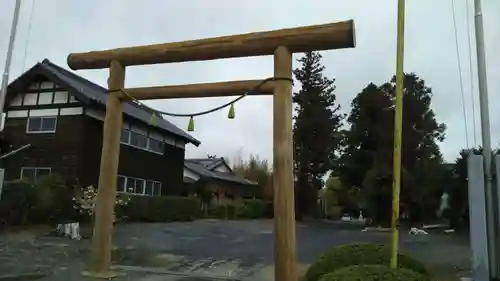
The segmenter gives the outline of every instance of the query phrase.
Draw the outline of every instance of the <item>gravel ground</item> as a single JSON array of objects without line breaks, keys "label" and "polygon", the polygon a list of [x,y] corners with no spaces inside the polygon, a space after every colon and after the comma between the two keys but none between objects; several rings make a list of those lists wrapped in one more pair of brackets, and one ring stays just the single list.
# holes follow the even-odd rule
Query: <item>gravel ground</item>
[{"label": "gravel ground", "polygon": [[[236,221],[200,220],[195,222],[181,223],[134,224],[119,225],[115,228],[113,260],[115,264],[148,267],[159,267],[170,271],[216,275],[248,280],[272,280],[273,270],[273,225],[271,220]],[[56,276],[60,276],[61,280],[69,280],[67,275],[78,274],[83,269],[89,250],[90,240],[73,241],[62,238],[42,237],[27,231],[10,235],[0,234],[0,273],[5,274],[35,271],[56,271],[55,276],[51,280],[59,280]],[[400,237],[400,247],[426,262],[431,269],[443,276],[441,280],[455,274],[465,275],[469,267],[470,252],[465,239],[455,236],[432,234],[424,236],[412,236],[402,233]],[[360,242],[376,242],[389,243],[390,233],[374,232],[362,232],[357,229],[346,229],[336,224],[321,222],[310,222],[297,224],[298,263],[302,271],[328,248],[347,243]],[[127,275],[124,280],[141,280],[147,276],[142,273],[134,272]],[[183,280],[181,279],[166,279],[147,279],[149,280]]]}]

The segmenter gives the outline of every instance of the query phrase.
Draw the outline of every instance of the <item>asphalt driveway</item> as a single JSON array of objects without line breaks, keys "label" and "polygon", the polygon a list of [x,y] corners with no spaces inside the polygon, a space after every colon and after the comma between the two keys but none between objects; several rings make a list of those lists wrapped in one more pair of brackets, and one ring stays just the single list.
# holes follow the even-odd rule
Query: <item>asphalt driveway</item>
[{"label": "asphalt driveway", "polygon": [[[244,278],[259,276],[258,279],[266,279],[263,274],[272,275],[273,256],[274,248],[273,222],[269,220],[235,221],[201,220],[187,223],[143,224],[130,224],[118,225],[115,229],[114,245],[121,250],[116,260],[120,264],[136,266],[164,267],[169,270],[232,276]],[[334,224],[323,222],[297,223],[297,240],[298,262],[305,265],[309,264],[329,248],[343,244],[357,242],[374,242],[389,243],[390,234],[378,232],[363,232],[358,229],[347,229]],[[413,254],[433,268],[451,270],[466,270],[469,266],[470,252],[467,245],[467,241],[462,238],[441,234],[432,234],[424,236],[411,236],[402,232],[400,239],[401,248]]]}]

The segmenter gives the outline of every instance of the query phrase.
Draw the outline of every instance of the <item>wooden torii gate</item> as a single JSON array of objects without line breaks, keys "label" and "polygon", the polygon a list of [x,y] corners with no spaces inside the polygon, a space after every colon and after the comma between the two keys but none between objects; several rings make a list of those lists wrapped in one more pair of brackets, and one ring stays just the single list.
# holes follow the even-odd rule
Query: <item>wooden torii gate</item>
[{"label": "wooden torii gate", "polygon": [[[115,276],[110,270],[113,221],[122,124],[123,101],[129,98],[123,92],[126,66],[195,61],[211,60],[227,58],[274,55],[274,77],[290,78],[290,82],[282,79],[267,83],[258,91],[251,94],[273,95],[273,162],[275,257],[275,281],[297,281],[294,197],[293,143],[292,132],[292,53],[355,47],[354,21],[350,20],[341,22],[237,35],[170,43],[70,54],[67,59],[69,67],[74,70],[83,69],[98,69],[109,68],[108,93],[103,133],[103,141],[93,237],[90,268],[87,274],[96,277],[108,278]],[[154,99],[205,97],[240,95],[256,87],[262,80],[228,82],[124,89],[124,91],[139,100]]]}]

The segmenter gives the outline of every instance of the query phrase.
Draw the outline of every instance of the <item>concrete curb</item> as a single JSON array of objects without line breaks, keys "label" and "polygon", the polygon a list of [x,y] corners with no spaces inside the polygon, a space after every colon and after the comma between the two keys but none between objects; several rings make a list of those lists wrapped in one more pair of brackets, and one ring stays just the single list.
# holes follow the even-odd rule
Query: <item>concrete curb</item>
[{"label": "concrete curb", "polygon": [[373,227],[367,227],[363,229],[367,231],[378,232],[389,232],[393,229],[389,228],[385,228]]},{"label": "concrete curb", "polygon": [[150,273],[170,275],[195,278],[206,279],[218,280],[231,281],[243,281],[242,278],[226,276],[219,276],[207,274],[200,274],[184,272],[180,272],[170,271],[162,268],[150,267],[130,266],[120,265],[112,266],[112,269],[126,271],[133,271],[137,272]]}]

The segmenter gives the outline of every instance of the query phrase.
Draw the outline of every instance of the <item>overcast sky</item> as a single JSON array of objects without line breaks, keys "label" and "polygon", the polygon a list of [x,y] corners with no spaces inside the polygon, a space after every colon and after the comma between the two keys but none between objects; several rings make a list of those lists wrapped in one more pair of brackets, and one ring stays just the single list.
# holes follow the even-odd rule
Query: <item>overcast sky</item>
[{"label": "overcast sky", "polygon": [[[343,111],[348,112],[351,100],[368,82],[383,83],[395,73],[396,12],[397,0],[313,0],[260,0],[246,1],[224,0],[194,0],[172,1],[148,0],[92,0],[78,1],[56,0],[36,0],[29,38],[28,31],[31,8],[34,0],[24,0],[22,7],[10,78],[14,79],[37,62],[46,58],[66,68],[66,58],[69,53],[147,44],[169,42],[333,22],[355,19],[357,48],[322,52],[327,77],[336,77],[337,95]],[[441,148],[446,160],[453,160],[460,149],[466,146],[459,78],[452,18],[451,0],[407,0],[405,71],[418,73],[432,88],[434,93],[432,105],[439,121],[447,124],[446,139]],[[272,160],[272,97],[249,97],[236,104],[236,119],[228,120],[226,110],[195,119],[195,135],[203,144],[197,148],[191,145],[187,149],[187,157],[204,157],[208,153],[231,158],[240,150],[245,154],[253,153]],[[126,87],[179,84],[265,78],[273,75],[272,57],[248,58],[127,68]],[[484,0],[484,16],[491,116],[492,142],[495,146],[500,142],[500,112],[494,104],[500,102],[500,53],[493,51],[500,49],[500,22],[500,0]],[[466,102],[470,145],[474,144],[472,114],[466,17],[466,0],[455,0],[459,42]],[[229,100],[228,98],[153,101],[148,103],[156,108],[173,112],[188,113],[210,108]],[[2,0],[0,4],[0,66],[3,71],[15,0]],[[80,70],[78,74],[106,86],[107,70]],[[477,143],[481,143],[479,116],[479,106],[476,89],[474,97]],[[185,130],[188,119],[168,119]],[[473,43],[474,84],[476,85],[475,48]]]}]

